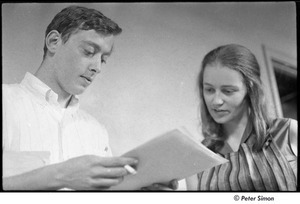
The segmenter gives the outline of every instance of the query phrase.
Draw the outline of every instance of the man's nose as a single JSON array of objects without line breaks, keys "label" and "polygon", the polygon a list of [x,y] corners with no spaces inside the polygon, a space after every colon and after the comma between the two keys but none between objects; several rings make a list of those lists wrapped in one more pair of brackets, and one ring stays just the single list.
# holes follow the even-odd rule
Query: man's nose
[{"label": "man's nose", "polygon": [[92,71],[96,73],[100,73],[101,71],[102,64],[101,63],[101,59],[97,60],[95,60],[95,61],[90,67],[90,71]]}]

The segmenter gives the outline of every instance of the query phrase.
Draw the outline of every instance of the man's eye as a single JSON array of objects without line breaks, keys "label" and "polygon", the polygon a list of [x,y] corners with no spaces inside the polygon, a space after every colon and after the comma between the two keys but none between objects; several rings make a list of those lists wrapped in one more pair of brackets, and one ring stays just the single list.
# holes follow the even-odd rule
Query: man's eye
[{"label": "man's eye", "polygon": [[84,53],[86,56],[93,56],[94,54],[95,53],[87,50],[85,50]]},{"label": "man's eye", "polygon": [[107,62],[108,56],[104,55],[102,55],[101,58],[101,62],[102,64],[106,64]]}]

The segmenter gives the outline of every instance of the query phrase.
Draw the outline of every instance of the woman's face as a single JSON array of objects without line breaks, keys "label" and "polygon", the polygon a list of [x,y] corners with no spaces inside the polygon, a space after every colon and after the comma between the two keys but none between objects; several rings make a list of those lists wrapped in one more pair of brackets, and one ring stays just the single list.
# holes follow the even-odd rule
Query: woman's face
[{"label": "woman's face", "polygon": [[248,104],[245,98],[247,93],[246,87],[243,81],[242,75],[238,72],[234,70],[227,67],[220,65],[218,62],[217,64],[207,65],[205,68],[203,78],[203,90],[204,100],[207,108],[210,114],[215,121],[220,124],[225,124],[231,122],[239,121],[245,113],[247,113],[248,108]]}]

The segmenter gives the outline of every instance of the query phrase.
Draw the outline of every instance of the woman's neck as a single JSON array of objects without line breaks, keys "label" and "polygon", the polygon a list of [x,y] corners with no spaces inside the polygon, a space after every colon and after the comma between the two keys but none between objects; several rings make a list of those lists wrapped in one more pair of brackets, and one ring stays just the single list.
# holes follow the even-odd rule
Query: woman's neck
[{"label": "woman's neck", "polygon": [[249,120],[249,116],[248,112],[244,112],[244,114],[237,120],[231,121],[227,123],[222,125],[223,131],[227,139],[225,140],[234,151],[237,151],[239,147],[243,136],[248,122]]}]

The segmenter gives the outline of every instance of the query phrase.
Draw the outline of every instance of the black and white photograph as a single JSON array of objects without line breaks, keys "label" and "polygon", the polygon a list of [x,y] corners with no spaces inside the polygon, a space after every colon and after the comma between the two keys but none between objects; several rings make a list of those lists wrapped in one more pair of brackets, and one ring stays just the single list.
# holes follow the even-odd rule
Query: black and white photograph
[{"label": "black and white photograph", "polygon": [[173,193],[181,195],[188,192],[198,200],[206,196],[226,202],[263,201],[282,203],[299,196],[297,178],[298,125],[297,117],[297,6],[295,2],[274,1],[268,2],[161,2],[25,3],[2,3],[2,186],[2,193],[27,192],[78,193],[88,192],[101,197],[102,193],[114,197],[114,193],[134,193],[139,195],[157,193],[172,197]]}]

